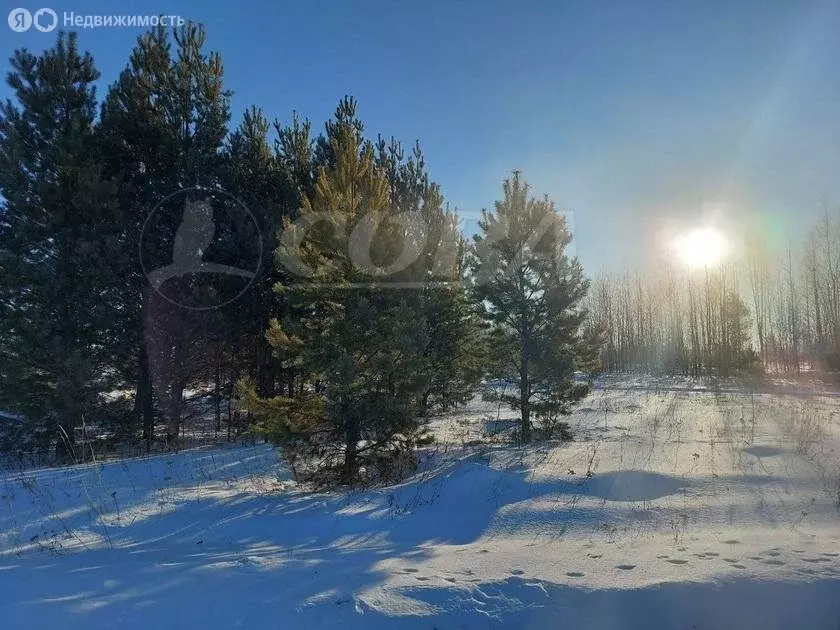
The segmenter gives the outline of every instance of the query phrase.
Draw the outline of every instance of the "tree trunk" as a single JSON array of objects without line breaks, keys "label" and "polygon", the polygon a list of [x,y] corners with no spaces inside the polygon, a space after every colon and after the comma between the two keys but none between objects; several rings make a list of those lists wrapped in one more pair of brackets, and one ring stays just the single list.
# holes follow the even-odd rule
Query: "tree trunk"
[{"label": "tree trunk", "polygon": [[431,394],[431,389],[426,389],[423,393],[421,397],[420,406],[420,415],[424,417],[426,416],[429,410],[429,401]]},{"label": "tree trunk", "polygon": [[214,377],[214,400],[215,422],[214,432],[217,437],[221,430],[221,356],[217,354],[216,367]]},{"label": "tree trunk", "polygon": [[258,344],[256,349],[258,369],[258,391],[261,397],[269,398],[275,396],[274,385],[274,367],[272,364],[271,347],[263,340],[258,340]]},{"label": "tree trunk", "polygon": [[530,400],[529,363],[529,350],[527,340],[523,339],[522,348],[521,367],[520,390],[521,412],[521,420],[520,424],[522,441],[526,443],[530,441],[531,437]]},{"label": "tree trunk", "polygon": [[171,384],[167,417],[167,432],[166,437],[170,447],[174,446],[177,450],[180,435],[181,423],[181,415],[183,399],[183,392],[185,385],[181,379],[178,379]]},{"label": "tree trunk", "polygon": [[[232,411],[232,395],[228,397],[227,416],[227,441],[230,442],[232,435],[233,409]],[[233,387],[231,383],[231,388]]]},{"label": "tree trunk", "polygon": [[355,478],[357,455],[357,450],[359,438],[359,426],[355,419],[351,419],[347,425],[345,437],[345,452],[342,476],[342,482],[346,485],[352,485]]},{"label": "tree trunk", "polygon": [[149,359],[145,339],[140,341],[140,350],[138,358],[138,378],[135,401],[135,410],[142,419],[143,435],[147,452],[151,451],[151,446],[154,439],[154,418],[152,381],[150,373]]}]

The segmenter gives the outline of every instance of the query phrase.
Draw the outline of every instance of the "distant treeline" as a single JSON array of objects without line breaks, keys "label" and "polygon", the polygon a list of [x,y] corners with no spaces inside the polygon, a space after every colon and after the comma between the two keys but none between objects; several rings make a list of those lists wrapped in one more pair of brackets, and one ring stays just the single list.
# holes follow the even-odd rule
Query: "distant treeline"
[{"label": "distant treeline", "polygon": [[643,275],[630,273],[605,275],[596,280],[587,302],[593,321],[605,330],[605,344],[602,355],[605,371],[650,370],[693,375],[729,374],[745,368],[796,373],[803,369],[840,370],[840,213],[825,211],[798,249],[771,252],[767,242],[756,236],[747,239],[745,253],[740,260],[693,271],[668,267]]}]

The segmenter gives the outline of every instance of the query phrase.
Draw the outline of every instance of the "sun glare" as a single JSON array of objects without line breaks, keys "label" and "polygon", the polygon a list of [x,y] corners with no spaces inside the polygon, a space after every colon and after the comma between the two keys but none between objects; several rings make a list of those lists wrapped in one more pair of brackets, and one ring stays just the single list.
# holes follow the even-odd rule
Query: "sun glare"
[{"label": "sun glare", "polygon": [[680,259],[689,267],[695,269],[712,265],[720,261],[726,251],[727,245],[726,239],[721,232],[713,228],[702,228],[693,230],[678,237],[675,244],[676,251]]}]

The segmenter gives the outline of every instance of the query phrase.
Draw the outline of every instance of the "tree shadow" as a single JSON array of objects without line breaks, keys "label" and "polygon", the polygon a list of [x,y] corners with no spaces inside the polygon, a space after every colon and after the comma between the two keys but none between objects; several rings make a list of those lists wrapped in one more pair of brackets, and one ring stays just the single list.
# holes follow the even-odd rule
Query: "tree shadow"
[{"label": "tree shadow", "polygon": [[[300,492],[243,492],[235,482],[266,468],[265,453],[255,452],[195,454],[190,462],[149,461],[143,482],[162,481],[163,488],[129,490],[131,483],[140,483],[116,463],[99,470],[81,469],[80,476],[94,482],[99,475],[103,497],[111,487],[117,488],[120,520],[113,520],[116,508],[107,513],[110,525],[83,515],[67,516],[68,524],[100,535],[99,543],[89,549],[70,553],[29,553],[14,559],[15,568],[0,571],[0,611],[6,628],[60,626],[65,628],[210,626],[215,627],[338,627],[346,623],[358,627],[362,618],[389,628],[395,620],[365,608],[356,595],[384,584],[394,569],[384,562],[399,558],[406,564],[423,561],[435,552],[431,545],[467,545],[480,539],[492,526],[513,534],[526,527],[562,528],[564,523],[603,520],[605,508],[577,506],[578,497],[591,497],[618,502],[655,500],[682,491],[688,484],[682,478],[642,471],[616,471],[586,479],[535,479],[525,467],[498,469],[476,457],[454,461],[418,475],[399,486],[351,493],[315,494]],[[527,502],[546,497],[556,499],[550,508]],[[61,505],[68,508],[80,499],[71,492]],[[177,485],[173,479],[187,478],[185,470],[192,470],[191,480]],[[160,500],[172,500],[171,509],[158,509]],[[208,458],[213,458],[214,468],[201,472]],[[439,597],[452,596],[460,591],[446,588]],[[399,620],[399,627],[413,627],[414,621]],[[108,543],[100,536],[107,526]]]}]

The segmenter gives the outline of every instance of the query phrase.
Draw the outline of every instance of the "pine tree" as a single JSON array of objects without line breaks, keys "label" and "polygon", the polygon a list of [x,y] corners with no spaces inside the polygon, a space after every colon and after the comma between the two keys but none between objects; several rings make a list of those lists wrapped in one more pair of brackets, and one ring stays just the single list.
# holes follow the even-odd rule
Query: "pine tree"
[{"label": "pine tree", "polygon": [[[261,395],[273,395],[278,368],[272,358],[271,349],[264,336],[267,323],[280,307],[280,300],[273,288],[276,279],[273,269],[273,253],[278,244],[277,236],[284,217],[292,216],[297,207],[297,199],[290,180],[283,171],[268,141],[269,122],[258,108],[254,107],[245,112],[241,125],[232,132],[225,151],[225,173],[224,178],[226,190],[243,202],[257,223],[262,241],[262,258],[259,262],[259,273],[246,295],[227,306],[218,314],[222,324],[220,334],[229,351],[235,346],[244,351],[244,364],[236,366],[234,372],[245,371],[255,374]],[[230,238],[230,243],[237,247],[254,247],[254,243],[238,242],[237,238]]]},{"label": "pine tree", "polygon": [[[143,417],[143,435],[149,445],[154,435],[154,400],[161,402],[167,422],[167,438],[176,441],[180,425],[181,381],[170,380],[182,369],[175,365],[194,341],[189,337],[202,327],[187,323],[193,319],[175,311],[149,287],[137,254],[144,222],[157,203],[179,189],[195,186],[218,187],[224,169],[223,142],[227,135],[230,93],[222,85],[223,66],[218,53],[204,53],[205,35],[203,27],[191,23],[173,32],[176,46],[173,52],[169,32],[161,27],[140,36],[128,64],[109,91],[103,106],[101,123],[109,175],[120,178],[120,204],[123,215],[116,238],[124,245],[123,254],[113,262],[120,269],[122,327],[125,337],[119,366],[126,378],[136,383],[136,413]],[[170,262],[171,252],[160,252],[160,259],[144,261],[151,270]],[[173,212],[167,227],[174,235],[181,216]]]},{"label": "pine tree", "polygon": [[445,410],[457,404],[464,404],[473,396],[476,385],[483,375],[484,355],[482,327],[475,307],[463,287],[465,242],[458,228],[457,215],[446,207],[439,186],[430,179],[419,143],[415,145],[410,157],[406,160],[401,145],[392,139],[389,144],[380,138],[377,144],[377,163],[387,176],[390,186],[391,206],[409,225],[405,250],[413,252],[417,256],[395,279],[414,287],[416,291],[406,294],[420,321],[425,324],[428,341],[423,352],[419,378],[425,383],[419,406],[423,414],[433,408]]},{"label": "pine tree", "polygon": [[516,171],[503,185],[504,198],[496,203],[494,212],[484,211],[479,222],[480,233],[475,235],[471,261],[471,278],[476,302],[482,306],[485,318],[491,326],[490,342],[493,349],[495,376],[513,384],[514,393],[500,392],[498,398],[520,413],[520,436],[525,443],[531,439],[534,418],[547,421],[570,412],[572,405],[587,395],[590,385],[574,381],[574,371],[591,369],[594,360],[593,341],[582,333],[586,314],[579,304],[590,286],[578,261],[567,256],[566,249],[572,237],[550,198],[529,198],[529,188]]},{"label": "pine tree", "polygon": [[281,437],[286,447],[301,446],[305,455],[323,457],[322,471],[334,471],[345,485],[358,481],[360,469],[384,465],[396,446],[407,452],[418,435],[417,410],[422,383],[418,375],[426,340],[425,328],[404,291],[382,286],[377,272],[353,258],[350,236],[362,221],[371,221],[379,227],[368,251],[373,266],[384,266],[397,255],[405,236],[399,223],[389,221],[393,216],[387,177],[375,163],[373,145],[362,138],[361,125],[355,120],[355,103],[347,98],[339,105],[335,121],[327,126],[327,138],[321,144],[325,165],[320,167],[312,195],[304,197],[300,218],[314,223],[304,235],[297,225],[287,220],[277,255],[279,261],[297,260],[300,274],[277,288],[292,306],[285,320],[274,319],[268,334],[270,343],[284,356],[292,357],[312,379],[312,388],[298,398],[281,397],[259,403],[246,387],[244,398],[247,407],[261,417],[272,435]]},{"label": "pine tree", "polygon": [[37,57],[22,49],[15,53],[8,81],[19,103],[6,102],[0,110],[0,287],[2,331],[0,405],[19,412],[27,419],[30,438],[36,433],[42,451],[54,442],[58,448],[74,443],[75,427],[81,426],[99,402],[98,394],[106,388],[111,340],[104,333],[113,314],[113,267],[109,264],[117,245],[112,238],[112,221],[117,214],[114,185],[103,173],[95,122],[96,103],[94,83],[100,76],[90,55],[79,53],[75,34],[58,36],[55,46]]}]

